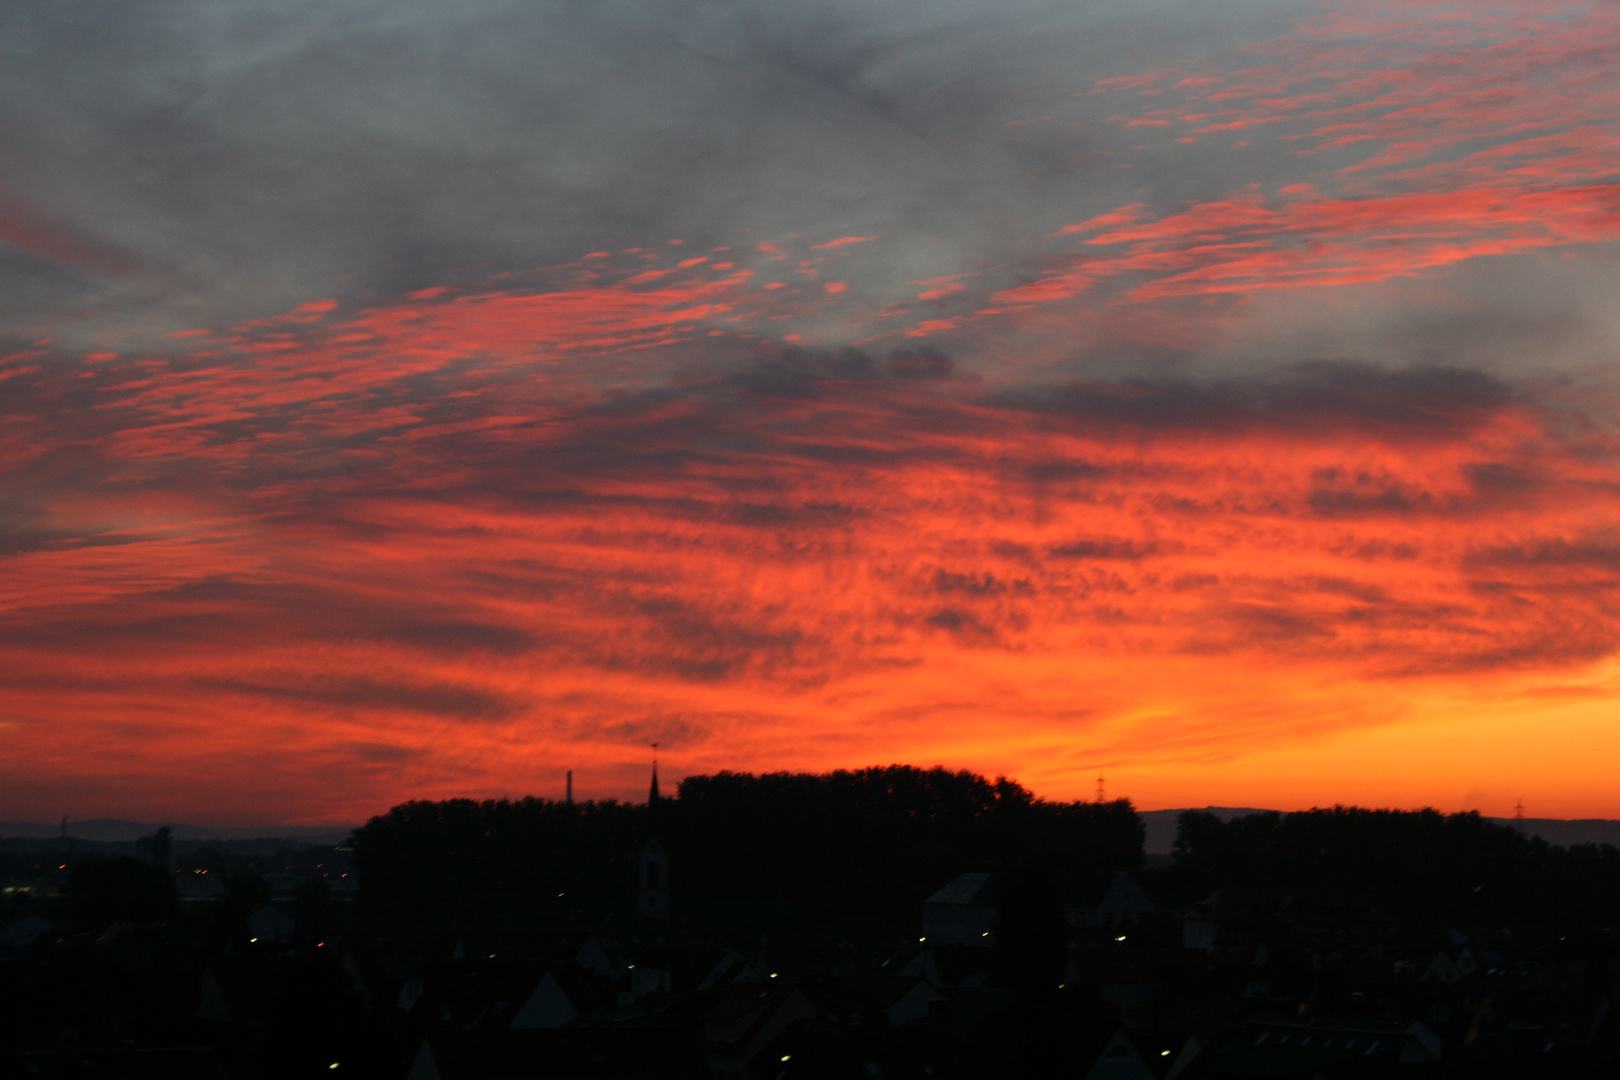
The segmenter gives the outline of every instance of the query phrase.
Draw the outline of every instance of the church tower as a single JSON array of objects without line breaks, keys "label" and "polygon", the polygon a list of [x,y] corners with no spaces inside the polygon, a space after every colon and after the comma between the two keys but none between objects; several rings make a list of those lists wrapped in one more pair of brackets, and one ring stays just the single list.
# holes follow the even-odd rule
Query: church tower
[{"label": "church tower", "polygon": [[650,836],[642,849],[638,862],[637,915],[646,919],[665,919],[669,918],[668,856],[656,836]]},{"label": "church tower", "polygon": [[653,743],[654,754],[648,802],[649,836],[638,859],[637,878],[637,912],[639,917],[649,919],[667,919],[669,915],[668,855],[653,831],[656,827],[661,799],[658,780],[656,751],[658,744]]}]

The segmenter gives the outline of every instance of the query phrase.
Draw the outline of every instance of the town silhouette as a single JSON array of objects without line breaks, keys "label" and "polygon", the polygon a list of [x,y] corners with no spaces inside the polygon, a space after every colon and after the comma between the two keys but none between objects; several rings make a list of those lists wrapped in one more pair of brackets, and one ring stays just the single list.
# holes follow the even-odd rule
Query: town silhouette
[{"label": "town silhouette", "polygon": [[549,800],[405,802],[342,838],[189,839],[163,828],[132,842],[61,837],[7,840],[0,847],[0,1076],[197,1077],[347,1076],[415,1080],[590,1077],[737,1080],[802,1078],[1068,1077],[1104,1080],[1240,1077],[1600,1077],[1620,1074],[1620,1032],[1614,1020],[1620,851],[1608,844],[1553,845],[1519,825],[1468,815],[1336,807],[1285,814],[1182,811],[1170,854],[1145,851],[1146,824],[1127,799],[1049,802],[1009,779],[892,765],[823,774],[691,775],[666,796],[653,773],[646,802]]}]

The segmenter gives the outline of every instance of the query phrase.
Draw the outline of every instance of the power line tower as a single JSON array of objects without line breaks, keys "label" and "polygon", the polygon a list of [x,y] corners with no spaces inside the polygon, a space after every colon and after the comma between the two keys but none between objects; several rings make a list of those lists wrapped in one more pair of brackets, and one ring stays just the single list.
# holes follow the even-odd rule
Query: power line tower
[{"label": "power line tower", "polygon": [[1106,802],[1106,790],[1103,772],[1099,771],[1096,783],[1096,802],[1100,805]]},{"label": "power line tower", "polygon": [[1524,807],[1521,796],[1516,803],[1515,810],[1515,821],[1517,826],[1522,829],[1524,817]]}]

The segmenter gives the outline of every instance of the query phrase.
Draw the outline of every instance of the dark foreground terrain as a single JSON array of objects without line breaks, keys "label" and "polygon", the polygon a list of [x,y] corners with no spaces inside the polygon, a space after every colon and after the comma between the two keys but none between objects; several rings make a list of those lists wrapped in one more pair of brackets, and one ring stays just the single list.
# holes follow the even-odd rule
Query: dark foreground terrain
[{"label": "dark foreground terrain", "polygon": [[1129,1080],[1265,1077],[1620,1077],[1620,1028],[1613,1015],[1620,948],[1620,851],[1609,845],[1558,846],[1479,816],[1337,808],[1292,814],[1181,814],[1171,859],[1144,867],[1144,823],[1127,802],[1050,804],[1007,780],[897,766],[824,775],[698,776],[648,804],[460,801],[402,804],[337,845],[176,847],[165,834],[125,847],[39,840],[0,856],[0,1077],[365,1077],[440,1080],[1046,1077]]}]

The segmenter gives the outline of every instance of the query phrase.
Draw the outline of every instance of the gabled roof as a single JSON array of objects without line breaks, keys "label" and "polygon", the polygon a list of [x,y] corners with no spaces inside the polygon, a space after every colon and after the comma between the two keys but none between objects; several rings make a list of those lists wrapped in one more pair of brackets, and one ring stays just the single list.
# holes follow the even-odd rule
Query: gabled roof
[{"label": "gabled roof", "polygon": [[579,1013],[553,974],[548,972],[544,975],[517,1014],[508,1025],[511,1030],[548,1030],[562,1027],[577,1018]]},{"label": "gabled roof", "polygon": [[614,978],[618,972],[618,967],[594,936],[586,939],[574,955],[573,962],[582,968],[602,978]]},{"label": "gabled roof", "polygon": [[763,981],[761,975],[744,955],[734,949],[727,948],[699,985],[698,990],[705,990],[730,983],[757,982]]},{"label": "gabled roof", "polygon": [[898,1027],[928,1018],[933,1002],[943,1000],[941,993],[926,980],[917,979],[908,986],[902,984],[885,1011],[885,1015],[892,1026]]},{"label": "gabled roof", "polygon": [[964,873],[926,899],[924,903],[972,906],[991,906],[995,903],[991,887],[993,875],[986,873]]},{"label": "gabled roof", "polygon": [[1154,1080],[1154,1075],[1122,1029],[1118,1030],[1108,1041],[1087,1073],[1085,1080]]}]

